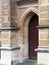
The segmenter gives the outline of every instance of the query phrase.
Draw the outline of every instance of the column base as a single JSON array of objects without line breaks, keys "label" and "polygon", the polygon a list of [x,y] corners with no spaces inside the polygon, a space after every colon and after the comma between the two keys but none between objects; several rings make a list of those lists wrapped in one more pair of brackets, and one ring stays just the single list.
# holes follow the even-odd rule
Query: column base
[{"label": "column base", "polygon": [[1,59],[0,61],[0,65],[11,65],[11,61],[6,60],[8,61]]},{"label": "column base", "polygon": [[37,51],[37,61],[38,63],[42,63],[46,65],[48,65],[49,63],[49,47],[39,47],[36,49],[34,50]]},{"label": "column base", "polygon": [[3,65],[15,65],[19,63],[19,53],[20,47],[16,46],[18,47],[0,47],[1,53],[1,57],[0,64]]},{"label": "column base", "polygon": [[19,62],[20,63],[22,63],[28,60],[28,57],[24,57],[26,58],[22,58]]}]

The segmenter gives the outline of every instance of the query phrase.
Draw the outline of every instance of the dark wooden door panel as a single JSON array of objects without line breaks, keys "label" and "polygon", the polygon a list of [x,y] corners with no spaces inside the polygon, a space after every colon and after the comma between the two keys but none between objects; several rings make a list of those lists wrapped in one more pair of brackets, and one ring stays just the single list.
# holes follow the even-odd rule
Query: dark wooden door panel
[{"label": "dark wooden door panel", "polygon": [[38,44],[38,31],[36,27],[38,24],[38,16],[36,14],[35,16],[31,18],[29,25],[29,59],[32,60],[33,60],[37,59],[37,54],[34,50],[37,48]]}]

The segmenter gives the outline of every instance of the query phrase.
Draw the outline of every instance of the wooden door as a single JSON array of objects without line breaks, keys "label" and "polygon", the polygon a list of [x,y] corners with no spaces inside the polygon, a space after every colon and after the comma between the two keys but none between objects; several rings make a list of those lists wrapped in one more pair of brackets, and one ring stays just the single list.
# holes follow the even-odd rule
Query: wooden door
[{"label": "wooden door", "polygon": [[35,52],[36,47],[37,49],[38,43],[38,29],[36,27],[38,24],[38,17],[39,16],[35,15],[31,18],[29,25],[29,59],[32,60],[37,60],[37,52]]}]

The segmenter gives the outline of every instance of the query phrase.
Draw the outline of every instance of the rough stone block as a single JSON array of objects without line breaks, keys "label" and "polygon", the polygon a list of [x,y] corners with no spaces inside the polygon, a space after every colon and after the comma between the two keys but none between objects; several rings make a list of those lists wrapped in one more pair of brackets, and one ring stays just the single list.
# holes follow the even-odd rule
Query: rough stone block
[{"label": "rough stone block", "polygon": [[48,32],[44,32],[46,33],[40,33],[40,39],[46,39],[47,41],[48,37]]},{"label": "rough stone block", "polygon": [[2,27],[9,27],[10,26],[10,22],[2,22]]},{"label": "rough stone block", "polygon": [[[49,8],[49,6],[40,6],[39,8],[40,12],[47,12]],[[39,12],[39,14],[40,14],[40,13]]]},{"label": "rough stone block", "polygon": [[42,19],[44,20],[39,20],[39,25],[48,25],[49,23],[49,19]]},{"label": "rough stone block", "polygon": [[2,47],[9,47],[10,45],[10,40],[8,39],[4,39],[6,40],[2,39]]},{"label": "rough stone block", "polygon": [[39,33],[42,32],[48,32],[49,30],[49,29],[41,29],[40,28]]},{"label": "rough stone block", "polygon": [[49,46],[49,40],[40,40],[40,44],[38,45],[43,46]]},{"label": "rough stone block", "polygon": [[40,13],[40,17],[41,19],[45,18],[49,18],[49,14],[48,16],[49,13]]}]

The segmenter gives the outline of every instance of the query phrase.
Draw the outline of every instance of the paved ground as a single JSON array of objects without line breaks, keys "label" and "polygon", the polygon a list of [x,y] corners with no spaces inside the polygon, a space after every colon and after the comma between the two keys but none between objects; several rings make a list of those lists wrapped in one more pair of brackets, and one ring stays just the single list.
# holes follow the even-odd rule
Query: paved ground
[{"label": "paved ground", "polygon": [[35,65],[33,64],[37,62],[33,61],[25,61],[25,62],[17,64],[18,65]]}]

